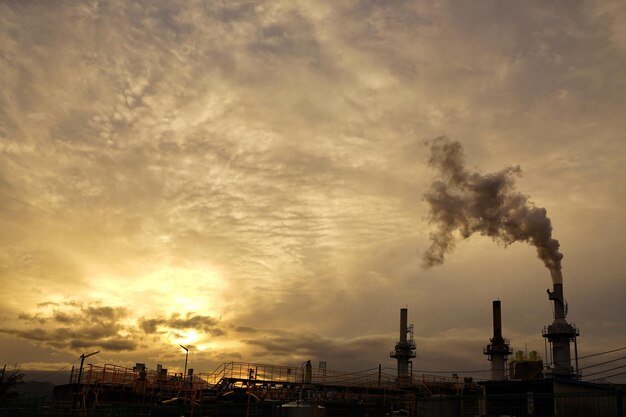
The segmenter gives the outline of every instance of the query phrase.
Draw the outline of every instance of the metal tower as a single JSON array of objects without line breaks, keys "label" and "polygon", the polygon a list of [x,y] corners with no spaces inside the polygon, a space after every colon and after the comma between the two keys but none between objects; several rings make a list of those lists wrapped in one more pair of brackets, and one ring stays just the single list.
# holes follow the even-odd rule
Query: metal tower
[{"label": "metal tower", "polygon": [[507,358],[512,352],[510,348],[510,342],[502,337],[501,310],[501,302],[498,300],[493,301],[493,337],[489,339],[491,343],[484,348],[483,352],[491,362],[491,380],[505,380],[505,370]]},{"label": "metal tower", "polygon": [[[579,334],[578,330],[575,326],[570,324],[565,320],[567,313],[567,306],[564,300],[563,293],[563,288],[561,283],[555,283],[553,286],[553,291],[547,290],[548,295],[550,300],[554,301],[554,320],[552,324],[544,328],[543,335],[549,342],[551,346],[552,356],[552,366],[548,374],[557,377],[563,377],[572,378],[577,376],[578,368],[575,373],[571,364],[570,341],[574,341],[576,350],[577,351],[576,338]],[[577,361],[577,353],[576,351],[576,363]]]},{"label": "metal tower", "polygon": [[[415,343],[413,337],[413,325],[407,328],[407,308],[400,309],[400,340],[395,346],[395,351],[390,353],[390,357],[397,359],[398,381],[399,387],[411,386],[411,378],[409,374],[409,364],[411,359],[416,357],[415,348]],[[409,338],[407,338],[407,334],[411,334]]]}]

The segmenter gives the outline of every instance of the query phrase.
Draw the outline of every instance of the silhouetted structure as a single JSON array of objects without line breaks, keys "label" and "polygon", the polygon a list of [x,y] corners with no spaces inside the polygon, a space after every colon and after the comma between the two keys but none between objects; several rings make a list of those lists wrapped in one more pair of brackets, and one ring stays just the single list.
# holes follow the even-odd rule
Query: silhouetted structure
[{"label": "silhouetted structure", "polygon": [[510,342],[502,337],[501,308],[501,302],[498,300],[493,301],[493,336],[490,340],[491,343],[484,348],[483,352],[491,362],[491,380],[504,380],[506,377],[505,373],[506,365],[506,361],[508,357],[512,352],[510,348]]},{"label": "silhouetted structure", "polygon": [[[400,309],[400,340],[395,346],[395,350],[389,355],[393,358],[397,359],[398,383],[398,387],[407,387],[413,385],[409,374],[409,369],[410,359],[415,358],[416,357],[415,348],[415,343],[413,339],[412,325],[409,330],[407,323],[407,308]],[[410,333],[410,338],[406,335]]]},{"label": "silhouetted structure", "polygon": [[577,360],[577,351],[576,338],[579,334],[578,329],[566,321],[567,309],[563,294],[563,286],[560,282],[553,284],[553,291],[547,290],[548,295],[550,300],[554,301],[554,320],[552,324],[544,328],[543,335],[550,342],[552,355],[551,362],[551,366],[547,374],[554,377],[561,377],[572,378],[577,377],[578,369],[575,373],[571,363],[570,341],[574,341],[576,349],[576,362]]}]

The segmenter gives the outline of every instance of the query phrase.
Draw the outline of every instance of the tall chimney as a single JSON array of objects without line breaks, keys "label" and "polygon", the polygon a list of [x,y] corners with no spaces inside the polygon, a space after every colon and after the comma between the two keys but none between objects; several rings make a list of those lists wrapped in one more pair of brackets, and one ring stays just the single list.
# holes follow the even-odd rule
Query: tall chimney
[{"label": "tall chimney", "polygon": [[501,303],[498,299],[493,302],[493,336],[490,340],[491,343],[484,348],[483,352],[491,362],[491,380],[505,380],[505,373],[506,361],[511,352],[509,341],[502,337],[501,308]]},{"label": "tall chimney", "polygon": [[[415,344],[412,333],[407,326],[407,308],[400,309],[400,340],[395,346],[395,350],[389,354],[390,356],[397,359],[398,383],[399,387],[411,386],[411,379],[409,373],[409,366],[410,360],[416,356],[415,351]],[[410,338],[406,338],[409,331],[411,334]]]},{"label": "tall chimney", "polygon": [[493,318],[493,332],[494,334],[493,339],[502,339],[502,334],[501,311],[501,303],[498,299],[492,302]]},{"label": "tall chimney", "polygon": [[575,340],[579,333],[577,328],[566,321],[567,311],[567,305],[564,300],[562,283],[553,283],[553,291],[547,290],[548,295],[550,300],[554,301],[554,320],[552,324],[544,328],[543,337],[547,338],[551,346],[552,354],[552,364],[548,373],[552,376],[557,377],[561,377],[572,378],[577,376],[571,364],[570,342]]}]

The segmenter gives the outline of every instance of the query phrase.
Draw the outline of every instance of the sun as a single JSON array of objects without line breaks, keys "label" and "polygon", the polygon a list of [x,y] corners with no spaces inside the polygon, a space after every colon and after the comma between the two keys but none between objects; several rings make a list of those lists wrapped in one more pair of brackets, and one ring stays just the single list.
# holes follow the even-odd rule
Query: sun
[{"label": "sun", "polygon": [[192,329],[181,332],[174,338],[173,343],[181,345],[185,345],[185,346],[193,344],[201,338],[199,333]]}]

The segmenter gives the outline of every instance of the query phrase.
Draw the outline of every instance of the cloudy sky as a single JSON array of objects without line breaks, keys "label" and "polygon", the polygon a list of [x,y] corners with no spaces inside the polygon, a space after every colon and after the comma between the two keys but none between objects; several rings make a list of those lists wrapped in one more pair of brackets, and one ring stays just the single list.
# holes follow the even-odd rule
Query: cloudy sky
[{"label": "cloudy sky", "polygon": [[439,267],[423,268],[432,228],[425,195],[436,172],[428,165],[429,141],[442,135],[462,144],[467,168],[484,174],[519,165],[515,188],[533,204],[546,209],[563,253],[564,290],[570,306],[568,319],[580,328],[579,351],[581,356],[626,346],[625,220],[626,216],[626,7],[622,1],[293,1],[4,1],[0,1],[0,320],[0,359],[25,369],[56,370],[94,350],[102,351],[91,362],[181,369],[185,359],[179,343],[191,346],[190,367],[207,373],[226,360],[295,365],[307,359],[328,361],[328,369],[355,370],[394,365],[388,354],[398,340],[399,308],[408,307],[418,349],[413,369],[450,371],[490,369],[481,351],[491,335],[491,300],[502,299],[504,334],[516,349],[545,351],[541,329],[552,321],[552,308],[545,291],[551,285],[550,274],[528,243],[503,245],[479,234],[458,242]]}]

